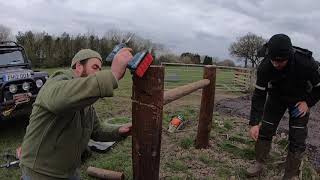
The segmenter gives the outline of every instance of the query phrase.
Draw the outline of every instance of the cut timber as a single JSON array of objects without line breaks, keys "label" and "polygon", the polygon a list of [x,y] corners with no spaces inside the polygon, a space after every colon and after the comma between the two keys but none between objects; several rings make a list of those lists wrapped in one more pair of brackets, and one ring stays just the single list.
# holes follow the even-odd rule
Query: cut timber
[{"label": "cut timber", "polygon": [[118,172],[104,169],[93,167],[92,168],[91,166],[87,168],[87,171],[88,175],[102,179],[115,180],[123,180],[124,178],[124,174],[122,172]]}]

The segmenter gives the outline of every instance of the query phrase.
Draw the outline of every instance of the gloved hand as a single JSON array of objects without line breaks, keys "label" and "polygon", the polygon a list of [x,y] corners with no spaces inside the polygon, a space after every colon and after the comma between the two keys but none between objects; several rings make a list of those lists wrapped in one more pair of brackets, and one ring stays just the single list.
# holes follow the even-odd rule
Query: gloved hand
[{"label": "gloved hand", "polygon": [[19,159],[20,161],[22,150],[22,149],[20,145],[16,150],[16,159]]},{"label": "gloved hand", "polygon": [[308,109],[308,107],[305,101],[301,101],[299,102],[294,106],[290,107],[289,106],[289,111],[290,117],[295,118],[306,116],[304,115],[307,113]]}]

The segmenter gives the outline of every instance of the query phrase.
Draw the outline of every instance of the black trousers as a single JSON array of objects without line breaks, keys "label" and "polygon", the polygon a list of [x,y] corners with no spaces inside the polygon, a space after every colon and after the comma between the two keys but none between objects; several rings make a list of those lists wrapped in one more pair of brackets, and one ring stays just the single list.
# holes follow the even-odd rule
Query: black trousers
[{"label": "black trousers", "polygon": [[[272,141],[272,138],[275,134],[280,121],[287,109],[291,110],[292,106],[293,108],[297,102],[290,102],[283,100],[277,96],[268,96],[265,104],[263,117],[262,124],[259,131],[259,139],[262,140]],[[289,150],[294,153],[304,153],[306,146],[306,140],[308,131],[307,126],[309,118],[309,111],[305,116],[296,118],[292,117],[289,112]]]}]

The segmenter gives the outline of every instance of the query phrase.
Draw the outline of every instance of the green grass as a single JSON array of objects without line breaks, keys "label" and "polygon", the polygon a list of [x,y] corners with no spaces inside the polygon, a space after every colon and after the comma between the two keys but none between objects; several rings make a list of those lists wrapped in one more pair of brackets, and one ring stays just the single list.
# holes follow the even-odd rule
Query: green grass
[{"label": "green grass", "polygon": [[[27,122],[20,119],[11,119],[9,120],[4,122],[0,122],[0,156],[1,154],[0,160],[0,164],[4,164],[5,163],[4,158],[2,155],[7,152],[14,155],[16,149],[22,142],[23,137],[25,133],[25,129]],[[0,179],[3,180],[7,180],[18,179],[20,176],[20,169],[16,167],[13,167],[9,168],[1,168],[0,171]]]},{"label": "green grass", "polygon": [[277,142],[276,143],[283,149],[284,149],[288,146],[288,142],[289,143],[287,139],[282,139]]},{"label": "green grass", "polygon": [[235,169],[237,176],[238,177],[241,179],[248,179],[246,171],[246,169],[239,167],[241,168],[236,168],[236,171]]},{"label": "green grass", "polygon": [[209,154],[202,154],[199,156],[199,160],[205,164],[209,166],[212,166],[215,161],[212,161],[210,158]]},{"label": "green grass", "polygon": [[224,128],[226,127],[221,127],[218,126],[214,127],[214,129],[213,133],[215,134],[216,133],[222,134],[228,132],[228,129]]},{"label": "green grass", "polygon": [[227,178],[231,176],[232,174],[230,168],[226,167],[220,167],[216,170],[218,171],[216,172],[219,178]]},{"label": "green grass", "polygon": [[[92,166],[110,170],[122,172],[124,173],[127,179],[131,179],[132,177],[132,165],[131,140],[132,142],[131,137],[130,137],[125,140],[120,142],[111,150],[105,154],[95,153],[93,153],[93,155],[82,167],[82,172],[84,172],[88,166]],[[82,179],[86,179],[89,177],[83,173],[82,174]]]},{"label": "green grass", "polygon": [[[303,167],[302,168],[302,179],[305,180],[313,179],[313,177],[312,177],[314,174],[313,170],[310,164],[311,163],[304,163]],[[305,160],[304,162],[306,162]]]},{"label": "green grass", "polygon": [[179,160],[172,160],[172,161],[167,163],[167,167],[169,171],[176,172],[186,172],[188,168],[186,164],[183,161]]},{"label": "green grass", "polygon": [[166,179],[171,180],[184,180],[185,178],[184,177],[174,176],[173,177],[169,177]]},{"label": "green grass", "polygon": [[189,137],[186,137],[181,140],[180,141],[180,147],[182,147],[184,149],[190,149],[188,148],[192,147],[194,139],[193,141],[193,139]]},{"label": "green grass", "polygon": [[251,139],[246,138],[243,136],[236,135],[232,135],[229,139],[230,141],[234,141],[240,143],[248,145],[254,145],[254,141],[250,140]]},{"label": "green grass", "polygon": [[42,69],[44,68],[34,69],[38,71],[43,71],[49,73],[47,74],[51,75],[56,71],[60,70],[69,69],[68,67],[63,67],[65,68],[48,68]]},{"label": "green grass", "polygon": [[109,123],[114,124],[123,124],[131,122],[131,118],[125,117],[116,117],[114,118],[110,118],[108,121]]},{"label": "green grass", "polygon": [[251,147],[249,147],[241,148],[232,143],[231,141],[226,140],[221,143],[218,144],[218,145],[221,149],[222,150],[227,152],[233,155],[238,158],[244,159],[251,160],[255,159],[255,153],[253,148]]},{"label": "green grass", "polygon": [[232,126],[230,122],[224,122],[224,126],[227,130],[231,130],[232,128]]}]

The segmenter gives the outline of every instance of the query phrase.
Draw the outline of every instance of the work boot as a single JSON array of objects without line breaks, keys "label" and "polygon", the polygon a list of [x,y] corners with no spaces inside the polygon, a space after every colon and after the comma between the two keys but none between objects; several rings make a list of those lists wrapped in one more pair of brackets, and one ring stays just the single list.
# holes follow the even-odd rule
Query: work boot
[{"label": "work boot", "polygon": [[255,146],[256,158],[256,162],[246,170],[248,176],[253,177],[257,176],[261,173],[266,162],[266,160],[269,154],[271,146],[271,141],[262,140],[258,139]]},{"label": "work boot", "polygon": [[299,180],[300,168],[301,163],[303,155],[303,153],[294,153],[289,151],[287,156],[286,163],[285,173],[283,177],[283,180]]},{"label": "work boot", "polygon": [[247,168],[246,172],[249,177],[255,177],[259,175],[261,173],[264,166],[264,164],[257,161],[255,161],[255,163],[248,168]]}]

